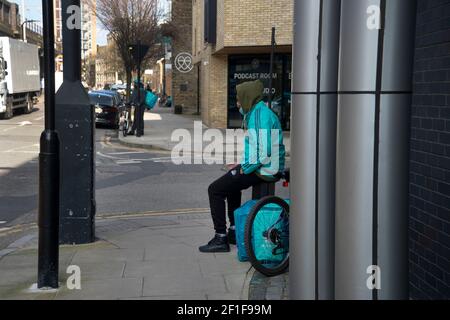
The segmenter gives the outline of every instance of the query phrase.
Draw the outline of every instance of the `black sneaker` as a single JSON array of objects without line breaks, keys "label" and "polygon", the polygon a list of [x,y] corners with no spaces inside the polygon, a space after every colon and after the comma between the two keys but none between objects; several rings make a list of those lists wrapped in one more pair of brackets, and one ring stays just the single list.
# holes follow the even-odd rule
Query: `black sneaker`
[{"label": "black sneaker", "polygon": [[237,241],[236,243],[236,235],[235,230],[231,229],[229,229],[228,232],[228,240],[229,244],[234,245],[236,245]]},{"label": "black sneaker", "polygon": [[199,248],[199,251],[203,253],[225,253],[230,252],[230,248],[227,237],[216,235],[208,244]]}]

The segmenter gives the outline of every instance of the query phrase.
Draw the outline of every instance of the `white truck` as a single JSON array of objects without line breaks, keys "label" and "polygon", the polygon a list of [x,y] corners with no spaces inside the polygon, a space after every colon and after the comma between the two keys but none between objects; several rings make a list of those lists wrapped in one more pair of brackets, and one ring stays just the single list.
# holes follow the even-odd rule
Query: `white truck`
[{"label": "white truck", "polygon": [[0,37],[0,119],[9,119],[13,117],[14,111],[20,109],[27,113],[31,113],[33,109],[35,97],[39,96],[41,92],[40,67],[39,60],[39,50],[37,46],[7,37]]}]

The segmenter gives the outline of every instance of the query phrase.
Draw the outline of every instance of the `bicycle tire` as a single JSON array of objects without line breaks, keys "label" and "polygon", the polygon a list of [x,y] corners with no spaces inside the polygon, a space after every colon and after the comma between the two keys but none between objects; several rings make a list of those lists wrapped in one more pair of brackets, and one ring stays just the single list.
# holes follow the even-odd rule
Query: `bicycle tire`
[{"label": "bicycle tire", "polygon": [[127,133],[128,127],[128,121],[124,121],[123,125],[122,134],[123,132],[123,137],[127,137],[128,131]]},{"label": "bicycle tire", "polygon": [[289,265],[289,253],[288,251],[287,256],[283,261],[283,262],[274,268],[269,268],[265,266],[257,259],[252,243],[253,224],[257,216],[261,209],[270,204],[274,204],[280,206],[287,213],[289,218],[289,205],[282,199],[278,197],[274,196],[269,196],[262,199],[258,202],[255,205],[248,216],[245,228],[245,245],[248,257],[250,262],[255,269],[261,273],[266,276],[271,277],[277,276],[283,274],[288,269]]}]

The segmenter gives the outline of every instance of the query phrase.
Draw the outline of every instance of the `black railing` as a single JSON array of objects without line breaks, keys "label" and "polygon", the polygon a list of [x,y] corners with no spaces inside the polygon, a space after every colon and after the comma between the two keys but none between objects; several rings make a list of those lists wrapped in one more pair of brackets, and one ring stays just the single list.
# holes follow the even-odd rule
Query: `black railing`
[{"label": "black railing", "polygon": [[27,23],[26,26],[27,32],[31,32],[37,34],[41,36],[43,35],[43,30],[42,26],[38,25],[37,23],[31,22],[32,23]]}]

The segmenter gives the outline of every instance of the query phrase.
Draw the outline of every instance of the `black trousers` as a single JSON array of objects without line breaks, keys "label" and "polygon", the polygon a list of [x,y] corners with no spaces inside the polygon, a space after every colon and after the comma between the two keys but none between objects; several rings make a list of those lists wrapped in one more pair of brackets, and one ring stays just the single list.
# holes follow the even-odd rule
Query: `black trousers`
[{"label": "black trousers", "polygon": [[133,125],[131,130],[139,135],[144,135],[144,120],[145,106],[143,105],[139,106],[136,106],[135,109],[134,116],[134,120]]},{"label": "black trousers", "polygon": [[255,174],[246,175],[244,174],[240,174],[240,166],[237,168],[232,170],[211,184],[208,189],[211,213],[216,233],[225,234],[227,230],[226,217],[226,209],[225,200],[227,201],[228,207],[228,215],[231,227],[235,225],[234,212],[237,209],[241,206],[242,191],[247,189],[264,181]]}]

